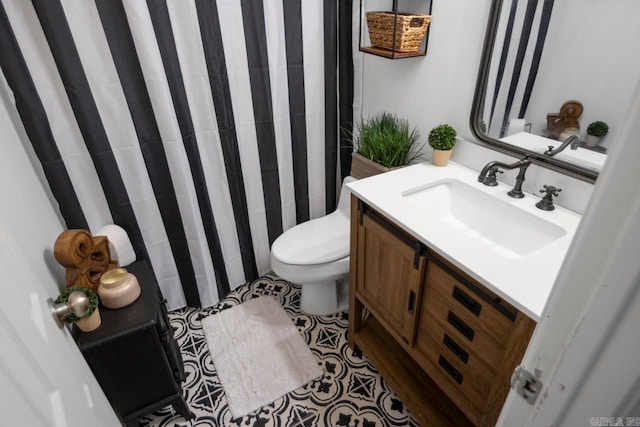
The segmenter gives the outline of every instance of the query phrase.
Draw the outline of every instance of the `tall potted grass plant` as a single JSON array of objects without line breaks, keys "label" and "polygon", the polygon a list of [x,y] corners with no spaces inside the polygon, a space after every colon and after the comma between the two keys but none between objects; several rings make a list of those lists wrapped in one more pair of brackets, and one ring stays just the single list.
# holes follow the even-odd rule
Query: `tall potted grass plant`
[{"label": "tall potted grass plant", "polygon": [[358,179],[384,172],[394,168],[404,166],[421,157],[423,146],[418,146],[419,133],[415,128],[411,129],[407,120],[399,118],[392,114],[384,112],[369,119],[364,119],[354,126],[351,140],[354,146],[354,152],[352,156],[352,162],[351,175]]}]

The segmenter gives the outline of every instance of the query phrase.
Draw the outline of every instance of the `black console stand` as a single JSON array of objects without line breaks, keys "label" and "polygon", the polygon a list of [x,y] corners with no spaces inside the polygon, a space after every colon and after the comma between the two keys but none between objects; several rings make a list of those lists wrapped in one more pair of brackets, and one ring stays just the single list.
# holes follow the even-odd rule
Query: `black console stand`
[{"label": "black console stand", "polygon": [[74,326],[72,333],[81,351],[116,413],[126,426],[137,426],[139,417],[170,404],[181,415],[188,419],[194,417],[184,400],[181,385],[185,378],[184,367],[178,344],[174,338],[167,314],[166,306],[151,270],[146,262],[137,262],[124,267],[137,277],[141,290],[141,295],[134,303],[119,309],[108,309],[101,305],[100,310],[102,322],[100,327],[94,331],[86,333],[82,332]]}]

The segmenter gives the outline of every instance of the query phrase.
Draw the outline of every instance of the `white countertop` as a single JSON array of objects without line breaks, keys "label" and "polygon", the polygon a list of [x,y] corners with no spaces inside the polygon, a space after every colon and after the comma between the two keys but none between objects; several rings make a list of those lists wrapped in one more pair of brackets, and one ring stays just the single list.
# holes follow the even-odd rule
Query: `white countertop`
[{"label": "white countertop", "polygon": [[[541,198],[526,193],[523,199],[510,198],[506,193],[513,187],[500,183],[495,187],[485,186],[477,181],[478,172],[451,162],[445,167],[437,167],[425,162],[353,182],[347,185],[354,194],[429,247],[435,250],[479,282],[499,295],[534,320],[538,321],[581,217],[580,215],[556,205],[555,211],[542,211],[534,206]],[[485,250],[475,242],[435,222],[426,220],[423,212],[402,193],[443,179],[455,179],[482,191],[560,227],[566,231],[565,235],[521,257],[507,258],[490,250]]]}]

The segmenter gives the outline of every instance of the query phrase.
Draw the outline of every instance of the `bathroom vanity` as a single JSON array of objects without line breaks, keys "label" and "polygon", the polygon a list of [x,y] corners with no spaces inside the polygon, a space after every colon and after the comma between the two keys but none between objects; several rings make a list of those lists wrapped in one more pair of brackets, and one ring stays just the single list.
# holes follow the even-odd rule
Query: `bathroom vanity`
[{"label": "bathroom vanity", "polygon": [[421,164],[352,183],[350,297],[349,345],[361,349],[422,425],[495,425],[509,390],[511,374],[522,358],[579,220],[579,215],[561,208],[545,217],[546,212],[536,212],[535,203],[539,198],[528,195],[523,199],[513,200],[505,196],[510,187],[504,186],[482,188],[474,172],[454,164],[443,168]]}]

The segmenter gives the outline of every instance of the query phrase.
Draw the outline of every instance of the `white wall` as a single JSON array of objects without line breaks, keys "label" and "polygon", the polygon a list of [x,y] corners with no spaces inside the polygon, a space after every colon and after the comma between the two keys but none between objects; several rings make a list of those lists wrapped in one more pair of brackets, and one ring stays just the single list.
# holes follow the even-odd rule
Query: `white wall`
[{"label": "white wall", "polygon": [[[392,112],[406,119],[419,130],[425,143],[429,132],[435,126],[442,123],[450,123],[462,138],[454,149],[452,160],[478,171],[490,160],[514,161],[514,159],[492,150],[485,145],[477,145],[469,127],[469,119],[490,4],[490,0],[467,1],[459,0],[434,0],[428,48],[426,57],[392,60],[361,53],[363,73],[362,100],[362,114],[366,117],[382,111]],[[535,166],[529,168],[523,190],[537,194],[543,183],[563,188],[556,202],[581,214],[585,210],[593,185]],[[501,180],[510,183],[514,182],[517,171],[503,173]],[[426,157],[432,156],[429,148]]]},{"label": "white wall", "polygon": [[[363,116],[383,111],[390,111],[407,119],[418,127],[425,140],[430,129],[441,123],[448,122],[457,129],[460,136],[471,139],[471,133],[468,125],[469,117],[490,2],[486,0],[472,2],[460,0],[434,0],[427,53],[425,57],[391,60],[367,54],[363,58]],[[402,11],[409,8],[402,3]]]},{"label": "white wall", "polygon": [[532,122],[532,132],[537,133],[546,128],[546,114],[559,111],[563,103],[574,98],[583,104],[584,111],[580,119],[581,136],[585,140],[587,125],[596,120],[603,120],[611,126],[609,133],[600,144],[608,148],[614,145],[631,102],[634,89],[640,79],[640,57],[637,53],[640,42],[640,27],[637,23],[637,18],[640,14],[640,2],[633,0],[566,0],[555,2],[547,38],[552,42],[546,43],[541,60],[540,69],[527,112],[527,119]]}]

